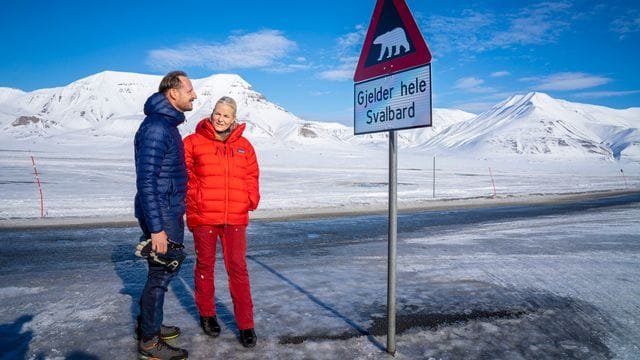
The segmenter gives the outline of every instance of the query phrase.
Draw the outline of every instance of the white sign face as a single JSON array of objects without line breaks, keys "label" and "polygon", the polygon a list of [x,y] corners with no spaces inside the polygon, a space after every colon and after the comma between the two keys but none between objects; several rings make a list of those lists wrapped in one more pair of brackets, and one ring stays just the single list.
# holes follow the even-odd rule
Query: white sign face
[{"label": "white sign face", "polygon": [[412,128],[431,126],[432,122],[431,89],[431,68],[429,63],[425,66],[354,84],[354,135],[369,133]]}]

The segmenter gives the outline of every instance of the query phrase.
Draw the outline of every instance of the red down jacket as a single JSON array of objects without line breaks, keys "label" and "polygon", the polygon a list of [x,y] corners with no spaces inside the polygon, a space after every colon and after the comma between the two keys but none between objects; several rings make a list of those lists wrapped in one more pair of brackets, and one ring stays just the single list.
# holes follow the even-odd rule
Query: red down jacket
[{"label": "red down jacket", "polygon": [[197,125],[195,133],[186,137],[184,141],[185,157],[188,175],[187,197],[186,201],[187,225],[191,230],[200,225],[247,225],[249,221],[248,211],[256,210],[260,199],[259,186],[259,168],[254,148],[248,140],[241,135],[247,124],[237,124],[225,142],[215,139],[215,131],[209,119],[205,118]]}]

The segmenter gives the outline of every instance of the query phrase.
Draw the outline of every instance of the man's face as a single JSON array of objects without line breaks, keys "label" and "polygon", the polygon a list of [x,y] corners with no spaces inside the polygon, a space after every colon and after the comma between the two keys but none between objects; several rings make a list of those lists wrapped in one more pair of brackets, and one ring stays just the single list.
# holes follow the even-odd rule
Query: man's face
[{"label": "man's face", "polygon": [[179,88],[170,89],[171,94],[172,104],[176,109],[182,112],[191,111],[193,108],[193,102],[197,97],[191,82],[188,78],[180,76],[180,80],[183,85]]}]

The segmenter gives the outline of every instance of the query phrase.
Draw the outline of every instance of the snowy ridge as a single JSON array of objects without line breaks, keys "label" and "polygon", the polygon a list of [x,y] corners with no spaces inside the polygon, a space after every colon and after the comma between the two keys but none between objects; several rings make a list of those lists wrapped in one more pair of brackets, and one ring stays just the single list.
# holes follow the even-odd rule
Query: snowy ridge
[{"label": "snowy ridge", "polygon": [[[97,136],[112,136],[130,139],[144,116],[142,112],[143,104],[150,95],[156,91],[162,76],[105,71],[74,82],[64,87],[37,90],[29,93],[20,92],[13,89],[2,89],[0,107],[0,125],[3,133],[19,139],[38,137],[47,138],[52,136],[59,137],[80,132]],[[200,120],[209,116],[217,100],[224,95],[233,97],[238,103],[239,108],[238,117],[240,121],[247,122],[247,134],[258,139],[265,138],[285,140],[297,137],[303,121],[282,108],[267,101],[263,95],[253,90],[249,84],[236,74],[220,74],[201,79],[194,79],[193,83],[198,94],[193,111],[186,113],[187,121],[182,125],[181,130],[185,136],[193,131]]]},{"label": "snowy ridge", "polygon": [[[537,91],[522,95],[514,95],[480,115],[449,109],[433,109],[433,127],[398,132],[400,146],[414,148],[431,153],[471,154],[482,157],[488,154],[543,156],[565,158],[579,157],[612,160],[627,157],[640,161],[640,107],[620,110],[559,100]],[[28,139],[32,142],[55,139],[55,143],[75,144],[88,134],[95,138],[108,138],[112,141],[130,141],[143,116],[142,108],[146,98],[155,91],[162,76],[109,71],[105,71],[76,81],[64,87],[38,90],[26,93],[16,89],[0,88],[0,135],[12,139]],[[383,147],[387,144],[388,133],[382,133],[353,136],[353,128],[336,123],[312,122],[303,120],[279,106],[270,102],[241,77],[234,74],[218,74],[192,81],[198,95],[193,111],[186,113],[187,121],[180,127],[184,136],[193,132],[198,122],[209,116],[217,99],[225,95],[233,97],[238,103],[238,120],[248,123],[245,135],[258,144],[265,146],[284,145],[298,147],[314,144],[321,147],[342,145]]]},{"label": "snowy ridge", "polygon": [[0,103],[12,101],[13,99],[25,94],[25,92],[21,90],[10,88],[4,87],[0,87]]},{"label": "snowy ridge", "polygon": [[558,157],[592,157],[610,160],[614,158],[619,159],[624,153],[630,156],[637,154],[640,143],[640,137],[638,132],[640,108],[617,110],[599,106],[580,104],[554,99],[543,93],[534,92],[523,95],[515,95],[475,118],[451,126],[432,139],[423,144],[423,148],[438,149],[459,152],[542,155],[552,155]]}]

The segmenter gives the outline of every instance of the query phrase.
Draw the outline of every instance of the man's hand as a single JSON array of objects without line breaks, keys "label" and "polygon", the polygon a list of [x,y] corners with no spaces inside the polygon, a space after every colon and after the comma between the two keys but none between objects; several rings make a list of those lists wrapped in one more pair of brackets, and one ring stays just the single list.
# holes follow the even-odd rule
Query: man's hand
[{"label": "man's hand", "polygon": [[152,250],[160,254],[165,254],[167,251],[167,245],[168,237],[165,231],[164,230],[157,233],[152,233],[151,236],[152,246]]}]

